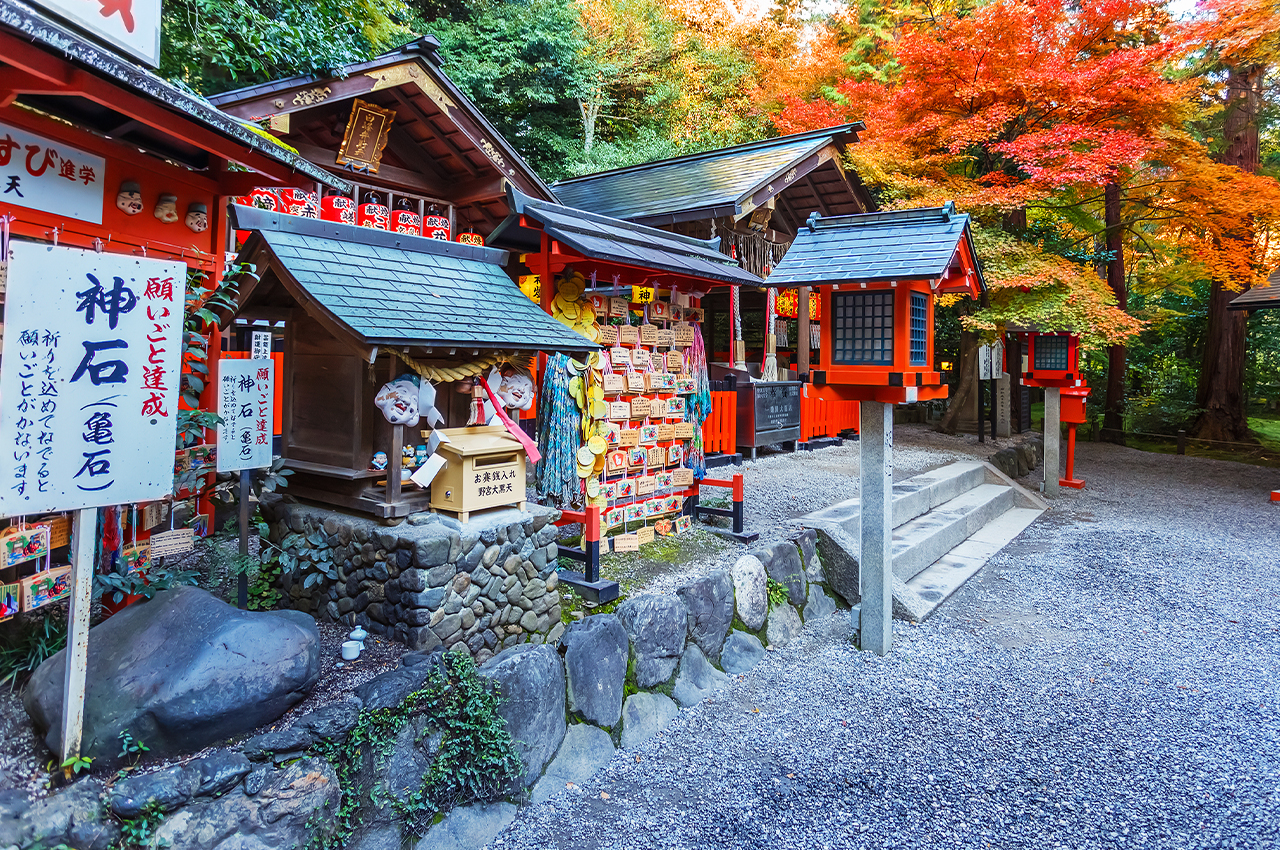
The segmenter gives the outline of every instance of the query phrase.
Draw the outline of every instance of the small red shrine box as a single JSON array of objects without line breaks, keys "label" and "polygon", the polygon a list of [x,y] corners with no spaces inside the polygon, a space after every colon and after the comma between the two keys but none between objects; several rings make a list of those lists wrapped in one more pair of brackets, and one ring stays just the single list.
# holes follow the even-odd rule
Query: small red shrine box
[{"label": "small red shrine box", "polygon": [[1087,386],[1063,388],[1060,394],[1061,406],[1060,421],[1067,424],[1083,424],[1087,421],[1086,414],[1086,401],[1091,389]]},{"label": "small red shrine box", "polygon": [[1027,386],[1044,387],[1074,387],[1083,384],[1079,369],[1079,337],[1066,332],[1026,332],[1019,334],[1023,343],[1023,352],[1021,368],[1023,384]]}]

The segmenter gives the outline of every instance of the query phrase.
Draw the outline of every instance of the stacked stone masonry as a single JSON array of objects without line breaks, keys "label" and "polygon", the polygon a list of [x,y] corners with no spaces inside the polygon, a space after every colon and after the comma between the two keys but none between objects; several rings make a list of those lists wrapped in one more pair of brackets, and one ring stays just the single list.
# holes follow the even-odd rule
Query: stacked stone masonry
[{"label": "stacked stone masonry", "polygon": [[529,511],[501,510],[462,524],[450,517],[418,513],[399,526],[387,527],[374,520],[317,507],[276,500],[262,507],[270,526],[269,539],[299,563],[295,570],[282,573],[281,586],[293,608],[310,613],[319,620],[361,625],[374,634],[389,637],[419,651],[462,645],[479,664],[516,644],[555,642],[563,631],[557,576],[556,511],[532,506]]}]

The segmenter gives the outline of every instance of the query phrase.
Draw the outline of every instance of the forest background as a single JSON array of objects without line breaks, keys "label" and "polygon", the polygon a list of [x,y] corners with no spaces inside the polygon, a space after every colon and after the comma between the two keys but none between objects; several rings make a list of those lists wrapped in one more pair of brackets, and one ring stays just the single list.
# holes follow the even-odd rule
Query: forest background
[{"label": "forest background", "polygon": [[935,205],[950,199],[973,215],[990,293],[983,301],[948,304],[938,335],[956,339],[960,374],[971,368],[976,343],[1009,325],[1039,324],[1079,332],[1089,352],[1088,374],[1106,433],[1188,431],[1210,440],[1280,439],[1280,309],[1247,316],[1226,304],[1280,266],[1280,17],[1275,0],[1204,0],[1194,8],[1140,0],[342,0],[164,0],[162,75],[203,95],[360,61],[428,32],[440,39],[447,72],[547,181],[857,120],[867,123],[847,162],[885,208]]}]

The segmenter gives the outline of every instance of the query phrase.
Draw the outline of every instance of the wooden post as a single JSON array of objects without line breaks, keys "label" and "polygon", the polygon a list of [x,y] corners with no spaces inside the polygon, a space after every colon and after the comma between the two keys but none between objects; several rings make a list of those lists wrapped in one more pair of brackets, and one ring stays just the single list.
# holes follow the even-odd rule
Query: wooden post
[{"label": "wooden post", "polygon": [[392,428],[390,452],[391,456],[388,462],[387,495],[387,503],[391,505],[398,503],[401,497],[403,461],[402,457],[403,437],[403,425],[394,425]]},{"label": "wooden post", "polygon": [[860,404],[860,551],[859,566],[861,601],[860,614],[860,648],[884,656],[890,651],[892,640],[892,483],[893,479],[892,452],[893,410],[892,404],[864,400]]},{"label": "wooden post", "polygon": [[1044,494],[1054,496],[1059,494],[1060,411],[1060,388],[1048,386],[1045,390],[1044,416]]},{"label": "wooden post", "polygon": [[69,606],[67,656],[65,666],[61,731],[61,755],[63,763],[80,755],[85,700],[89,625],[97,512],[94,508],[76,510],[73,520],[71,591]]},{"label": "wooden post", "polygon": [[249,550],[248,537],[250,511],[249,507],[251,492],[251,482],[253,470],[243,468],[240,472],[239,499],[239,524],[240,528],[239,543],[239,552],[241,559],[237,593],[238,599],[238,607],[242,610],[247,610],[248,594],[248,578],[246,569]]},{"label": "wooden post", "polygon": [[808,307],[810,288],[804,285],[798,289],[798,313],[797,368],[798,376],[803,380],[810,370],[810,337],[811,333]]}]

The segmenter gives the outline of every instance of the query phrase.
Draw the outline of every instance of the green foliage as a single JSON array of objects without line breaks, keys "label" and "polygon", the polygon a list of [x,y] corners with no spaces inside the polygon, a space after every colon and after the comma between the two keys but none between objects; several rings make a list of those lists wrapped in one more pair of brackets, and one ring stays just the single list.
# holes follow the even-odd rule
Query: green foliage
[{"label": "green foliage", "polygon": [[118,758],[124,759],[132,757],[135,763],[142,758],[144,753],[149,752],[149,747],[140,740],[134,738],[130,732],[126,729],[121,731],[118,736],[118,739],[121,743],[121,750]]},{"label": "green foliage", "polygon": [[1130,365],[1131,387],[1126,399],[1127,428],[1132,431],[1160,434],[1171,434],[1188,426],[1200,411],[1196,404],[1197,368],[1177,356],[1164,354],[1147,363]]},{"label": "green foliage", "polygon": [[68,779],[88,772],[91,768],[93,758],[77,755],[68,758],[63,761],[60,766],[64,774]]},{"label": "green foliage", "polygon": [[167,0],[163,5],[160,74],[205,95],[310,72],[323,75],[342,65],[365,60],[382,51],[414,37],[404,25],[411,12],[400,0]]},{"label": "green foliage", "polygon": [[282,540],[278,560],[282,571],[302,578],[304,588],[309,588],[325,580],[332,582],[347,579],[333,559],[332,548],[329,544],[327,535],[321,530],[313,530],[306,533],[291,533]]},{"label": "green foliage", "polygon": [[121,819],[121,847],[125,850],[132,848],[139,850],[151,850],[170,846],[170,842],[157,836],[157,831],[165,817],[158,804],[153,802],[137,818]]},{"label": "green foliage", "polygon": [[0,645],[0,684],[8,683],[11,691],[21,684],[47,659],[65,647],[68,633],[66,615],[61,606],[51,606],[45,615],[35,620],[29,619],[14,621],[19,630],[11,635]]},{"label": "green foliage", "polygon": [[150,600],[157,592],[177,587],[199,585],[200,573],[182,564],[172,565],[164,562],[153,564],[144,570],[122,573],[125,564],[121,561],[114,572],[95,574],[93,578],[93,594],[97,600],[108,594],[117,605],[128,596],[139,596]]},{"label": "green foliage", "polygon": [[283,594],[276,586],[283,572],[277,559],[273,559],[261,565],[248,588],[248,609],[254,611],[261,611],[274,610],[280,603],[283,598]]},{"label": "green foliage", "polygon": [[[335,828],[326,836],[316,830],[308,850],[340,850],[362,823],[365,803],[380,808],[388,804],[421,836],[440,813],[458,805],[498,799],[505,784],[523,769],[503,720],[496,712],[501,700],[494,684],[480,676],[471,657],[463,652],[448,652],[443,655],[447,676],[433,670],[424,688],[410,695],[401,705],[387,709],[361,710],[356,724],[343,744],[322,740],[312,751],[334,766],[343,794],[339,810],[331,820]],[[434,761],[421,786],[400,799],[380,784],[366,791],[358,782],[366,754],[371,754],[379,765],[385,763],[404,727],[417,715],[426,715],[441,737]]]},{"label": "green foliage", "polygon": [[781,605],[786,604],[789,600],[789,590],[787,586],[770,578],[766,578],[767,593],[768,601],[768,608],[771,610]]}]

